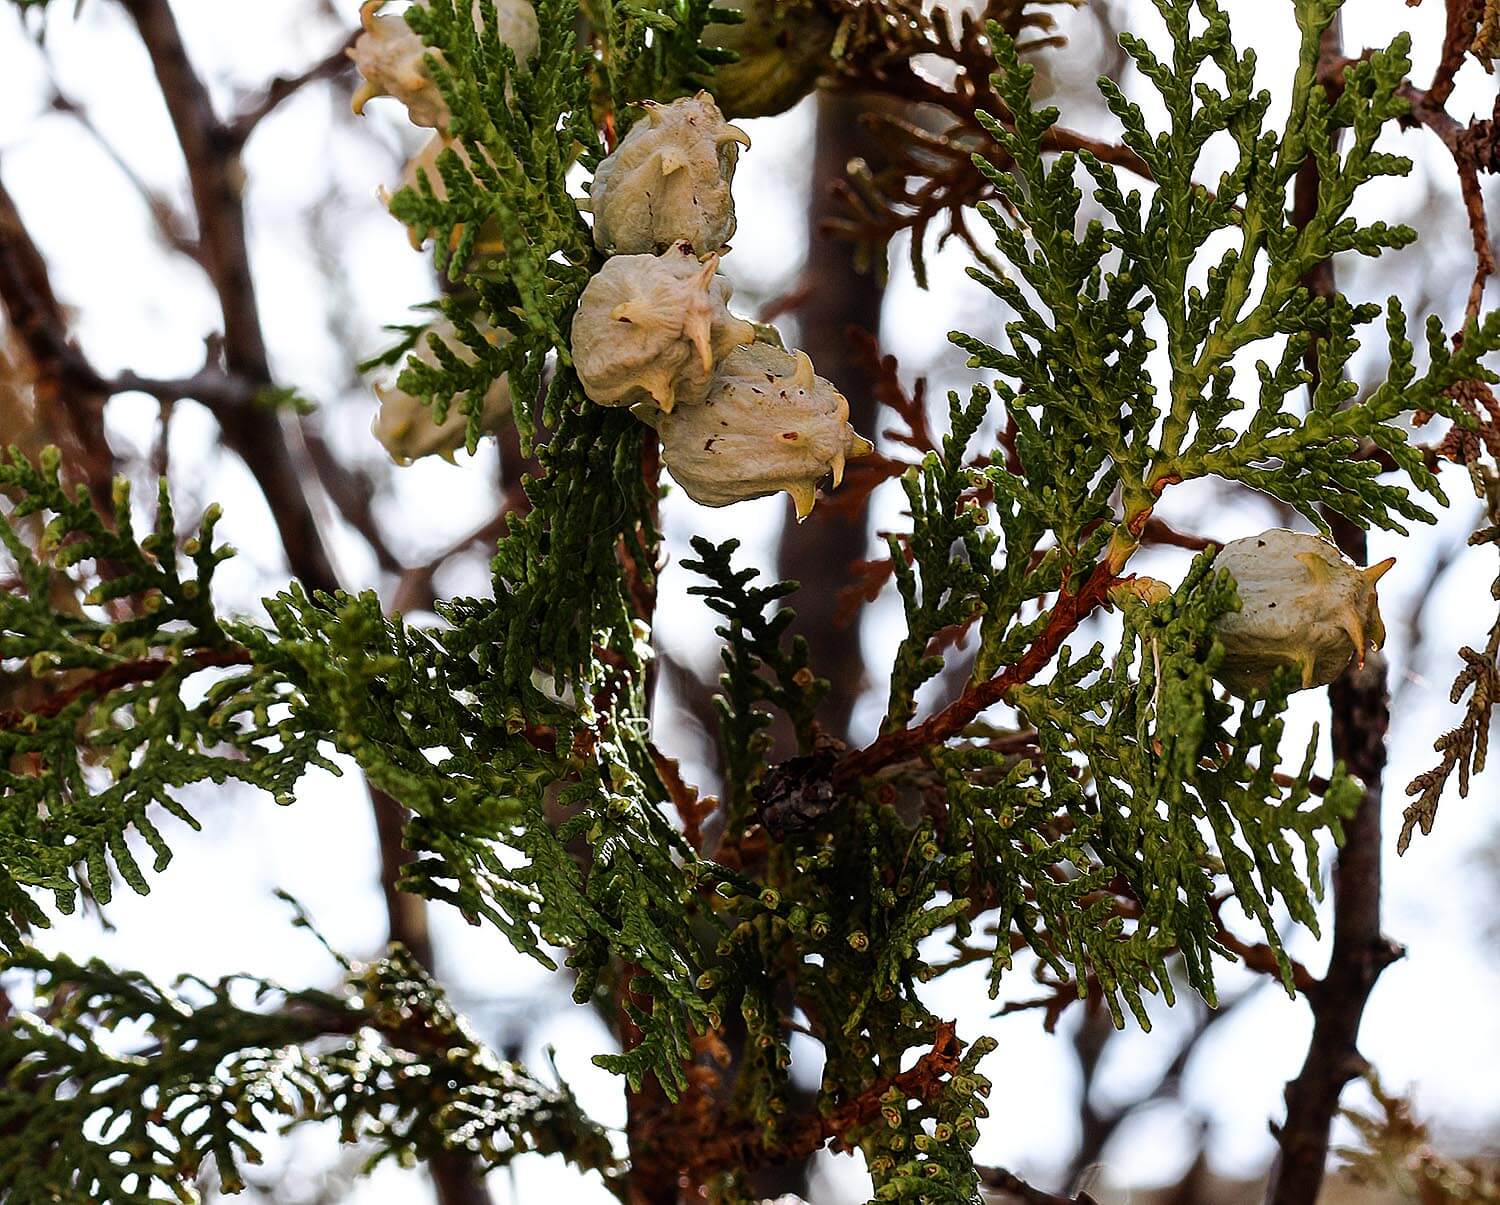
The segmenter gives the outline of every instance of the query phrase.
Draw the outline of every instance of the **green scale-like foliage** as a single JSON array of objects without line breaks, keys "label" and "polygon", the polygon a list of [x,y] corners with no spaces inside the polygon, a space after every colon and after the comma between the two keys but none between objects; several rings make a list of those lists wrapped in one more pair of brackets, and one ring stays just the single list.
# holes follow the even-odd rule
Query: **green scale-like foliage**
[{"label": "green scale-like foliage", "polygon": [[[1037,951],[1061,974],[1075,975],[1083,986],[1092,971],[1118,1020],[1117,992],[1148,1026],[1138,992],[1158,987],[1171,999],[1166,956],[1180,953],[1189,982],[1212,1002],[1216,923],[1210,905],[1221,873],[1246,913],[1261,924],[1290,984],[1290,971],[1274,922],[1272,903],[1279,899],[1295,919],[1317,932],[1312,896],[1321,890],[1317,838],[1325,830],[1336,836],[1363,794],[1340,769],[1315,805],[1307,806],[1316,730],[1300,770],[1287,787],[1274,781],[1289,677],[1268,697],[1236,710],[1216,696],[1211,675],[1221,653],[1213,646],[1212,621],[1236,605],[1233,582],[1202,557],[1174,596],[1157,605],[1131,605],[1121,650],[1106,669],[1098,645],[1077,663],[1061,662],[1051,683],[1017,689],[1013,702],[1036,729],[1047,799],[1064,801],[1057,842],[1040,850],[999,850],[998,862],[1012,873],[994,875],[993,889],[1009,895],[1023,929],[1047,934]],[[995,790],[971,787],[967,811],[985,847],[996,844],[998,834],[983,835],[994,813],[1017,815],[1027,802],[1014,773]],[[1072,864],[1080,874],[1060,884],[1049,880],[1042,867]],[[1113,880],[1123,878],[1134,914],[1119,915]],[[1034,834],[1023,831],[1010,837],[1012,846],[1035,845]],[[995,980],[1009,953],[996,949]],[[1303,866],[1294,861],[1293,841],[1303,849]]]},{"label": "green scale-like foliage", "polygon": [[[386,1158],[429,1157],[444,1150],[468,1151],[488,1166],[502,1166],[525,1151],[562,1154],[579,1166],[612,1176],[617,1170],[607,1135],[586,1119],[567,1090],[548,1087],[486,1049],[455,1014],[427,973],[399,948],[375,965],[353,968],[342,991],[292,991],[242,975],[212,984],[186,979],[171,990],[134,973],[27,952],[10,960],[11,968],[36,972],[35,1009],[11,1017],[0,1051],[0,1183],[14,1202],[97,1201],[119,1205],[168,1199],[195,1201],[192,1184],[200,1166],[211,1160],[226,1192],[241,1191],[246,1167],[261,1162],[257,1143],[275,1127],[316,1120],[335,1122],[345,1141],[368,1141],[374,1150],[370,1166]],[[99,1035],[128,1022],[139,1051],[121,1051]]]},{"label": "green scale-like foliage", "polygon": [[[35,711],[19,706],[0,722],[0,784],[4,788],[3,855],[0,859],[0,942],[13,949],[21,938],[13,918],[44,927],[48,918],[25,888],[46,890],[64,913],[74,909],[80,870],[98,901],[109,901],[115,871],[137,892],[147,892],[146,878],[126,836],[132,830],[146,842],[158,872],[171,860],[155,807],[197,828],[177,792],[192,783],[236,780],[260,787],[281,802],[290,802],[294,785],[310,765],[329,765],[318,752],[319,732],[283,720],[282,696],[275,683],[252,669],[232,668],[247,659],[234,643],[241,627],[216,618],[210,596],[214,570],[230,551],[211,543],[219,510],[210,507],[196,535],[180,543],[165,487],[160,494],[154,529],[137,543],[128,489],[118,482],[110,524],[96,512],[84,488],[71,493],[60,482],[55,451],[35,467],[14,452],[0,468],[0,486],[18,499],[0,533],[23,588],[0,593],[0,656],[21,666],[6,676],[13,695],[38,699]],[[184,698],[188,680],[209,670],[218,676],[195,705]],[[46,514],[36,554],[22,536]],[[98,582],[83,594],[74,575],[91,567]]]},{"label": "green scale-like foliage", "polygon": [[767,730],[772,721],[768,706],[785,714],[796,733],[800,754],[810,753],[814,715],[828,685],[811,673],[807,640],[798,634],[783,648],[783,638],[795,620],[795,611],[787,607],[767,616],[768,607],[796,591],[795,583],[780,582],[767,586],[752,586],[756,569],[734,570],[731,561],[739,542],[733,539],[717,546],[696,536],[692,545],[698,559],[683,561],[683,567],[709,579],[710,585],[690,587],[690,594],[703,597],[708,607],[729,621],[715,631],[724,639],[722,693],[716,700],[726,761],[726,777],[735,793],[728,823],[731,834],[745,824],[750,793],[772,747]]},{"label": "green scale-like foliage", "polygon": [[[1016,161],[1013,174],[978,161],[1017,217],[1014,224],[993,207],[984,209],[1001,251],[1020,279],[974,269],[972,274],[1016,312],[1006,351],[955,333],[976,366],[994,369],[1022,387],[1019,405],[1002,396],[1024,433],[1036,422],[1044,460],[1071,471],[1075,481],[1025,479],[1035,501],[1060,507],[1058,537],[1093,516],[1070,498],[1084,484],[1118,475],[1128,518],[1142,513],[1167,485],[1211,474],[1242,482],[1283,499],[1326,530],[1326,511],[1399,531],[1401,519],[1431,521],[1402,486],[1379,481],[1379,460],[1357,455],[1365,439],[1389,454],[1420,489],[1447,503],[1434,477],[1394,420],[1411,410],[1430,410],[1464,422],[1446,391],[1461,380],[1489,378],[1479,359],[1500,341],[1500,323],[1491,315],[1452,352],[1435,321],[1429,327],[1430,364],[1418,377],[1398,301],[1388,303],[1389,377],[1361,401],[1341,372],[1358,346],[1355,330],[1380,316],[1381,307],[1310,295],[1303,282],[1315,265],[1345,250],[1371,255],[1412,242],[1413,231],[1379,222],[1361,226],[1349,213],[1357,189],[1372,179],[1408,172],[1410,161],[1373,149],[1405,107],[1394,91],[1409,68],[1406,37],[1350,66],[1339,101],[1331,104],[1313,77],[1319,36],[1337,6],[1298,4],[1303,46],[1285,135],[1263,128],[1270,93],[1252,91],[1256,56],[1234,50],[1226,17],[1215,4],[1165,0],[1157,4],[1174,35],[1175,57],[1164,64],[1141,39],[1122,34],[1122,44],[1162,96],[1171,124],[1153,135],[1139,107],[1105,79],[1099,88],[1155,181],[1149,200],[1121,188],[1117,171],[1086,151],[1045,162],[1036,148],[1058,112],[1033,108],[1027,91],[1035,69],[1019,63],[1009,39],[997,38],[1000,92],[1014,112],[1014,129],[990,119],[986,125]],[[1276,365],[1259,362],[1256,409],[1242,430],[1224,422],[1242,408],[1231,360],[1248,347],[1281,339]],[[1165,326],[1171,377],[1164,410],[1147,364],[1146,314],[1154,308]],[[1321,171],[1316,213],[1300,228],[1292,223],[1288,197],[1294,176],[1310,154]],[[1239,155],[1211,193],[1193,175],[1209,137],[1227,131]],[[1284,406],[1290,393],[1311,381],[1301,359],[1316,338],[1320,378],[1309,413],[1300,416]],[[1091,220],[1077,236],[1080,164],[1095,183],[1094,197],[1113,223]],[[1193,282],[1211,238],[1232,228],[1240,238],[1207,268],[1204,287]],[[1221,71],[1228,89],[1221,93],[1201,77],[1210,63]],[[1207,22],[1199,34],[1188,32],[1195,7]]]},{"label": "green scale-like foliage", "polygon": [[[484,392],[508,375],[521,441],[541,465],[495,551],[492,597],[445,600],[429,629],[383,613],[374,595],[277,593],[262,626],[213,613],[213,515],[182,541],[163,490],[151,533],[138,537],[123,489],[108,519],[60,485],[56,457],[1,466],[6,544],[23,588],[0,597],[0,647],[14,706],[0,715],[0,941],[42,992],[31,1014],[0,1037],[0,1172],[38,1200],[74,1189],[121,1202],[183,1187],[206,1159],[230,1187],[268,1129],[287,1120],[328,1118],[381,1154],[424,1157],[456,1145],[494,1166],[527,1149],[553,1152],[622,1183],[607,1141],[566,1095],[492,1060],[404,955],[355,970],[342,994],[196,984],[174,994],[133,975],[28,951],[22,930],[73,906],[82,885],[105,902],[114,874],[145,891],[138,840],[166,867],[161,810],[191,822],[180,791],[196,782],[248,782],[286,803],[307,768],[353,765],[409,811],[403,888],[452,906],[553,970],[565,957],[577,998],[629,1023],[603,1067],[706,1109],[736,1156],[703,1169],[720,1201],[747,1200],[743,1163],[828,1139],[863,1152],[881,1200],[972,1202],[988,1038],[963,1047],[924,1001],[921,984],[957,965],[985,961],[994,992],[1022,951],[1076,995],[1099,994],[1120,1023],[1183,980],[1211,1001],[1225,901],[1261,928],[1291,986],[1277,918],[1315,928],[1320,857],[1361,795],[1340,767],[1313,791],[1315,739],[1289,773],[1280,768],[1287,681],[1240,703],[1216,687],[1215,622],[1239,602],[1205,553],[1174,590],[1124,575],[1157,498],[1176,483],[1217,475],[1286,501],[1319,527],[1333,514],[1390,530],[1430,516],[1386,462],[1438,503],[1444,496],[1399,421],[1412,408],[1464,421],[1447,394],[1460,381],[1497,379],[1480,361],[1500,342],[1495,315],[1448,339],[1433,321],[1420,373],[1401,307],[1310,295],[1302,282],[1327,257],[1404,247],[1412,232],[1351,217],[1358,188],[1409,165],[1376,147],[1401,115],[1406,39],[1350,65],[1336,100],[1316,80],[1317,42],[1338,5],[1298,0],[1300,51],[1285,130],[1266,128],[1270,102],[1214,0],[1157,0],[1173,44],[1167,60],[1130,34],[1121,41],[1168,115],[1160,130],[1109,80],[1100,89],[1150,180],[1132,191],[1094,155],[1041,153],[1056,112],[1031,104],[1032,70],[1000,27],[991,30],[1004,113],[985,122],[1005,154],[975,158],[1004,203],[984,210],[1000,255],[973,276],[998,299],[1005,324],[998,345],[953,334],[987,380],[948,402],[948,436],[903,478],[911,529],[889,545],[905,621],[876,752],[848,753],[820,734],[817,633],[796,634],[790,583],[763,582],[724,545],[693,541],[696,594],[723,622],[720,740],[727,798],[708,824],[679,824],[702,804],[667,769],[649,714],[653,567],[661,562],[651,432],[627,413],[589,405],[572,368],[567,335],[580,292],[601,261],[566,181],[627,131],[639,102],[693,92],[724,56],[697,46],[712,11],[704,0],[540,0],[538,55],[520,65],[494,35],[494,5],[435,0],[410,10],[460,146],[391,203],[455,287],[433,307],[455,323],[455,346],[414,324],[379,362],[407,361],[399,385],[443,415],[457,405],[477,442]],[[789,1071],[794,1024],[822,1043],[825,1073],[815,1112],[796,1116]],[[1345,378],[1361,331],[1384,313],[1390,373],[1362,396]],[[974,672],[931,729],[917,698],[965,638]],[[1292,182],[1310,160],[1320,175],[1315,208],[1292,221]],[[1233,161],[1210,188],[1200,177],[1205,148],[1221,134]],[[704,1093],[713,1052],[733,1047],[732,1081]],[[1086,623],[1110,605],[1124,613],[1113,649]],[[109,1029],[144,1026],[151,1052],[125,1055]],[[661,1145],[692,1161],[702,1147],[669,1130]]]}]

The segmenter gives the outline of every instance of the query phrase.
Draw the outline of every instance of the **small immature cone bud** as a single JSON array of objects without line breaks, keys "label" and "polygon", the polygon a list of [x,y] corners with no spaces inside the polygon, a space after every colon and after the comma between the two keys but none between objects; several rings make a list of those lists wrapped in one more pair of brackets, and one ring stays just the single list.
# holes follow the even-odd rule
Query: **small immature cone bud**
[{"label": "small immature cone bud", "polygon": [[[456,398],[441,424],[435,422],[431,406],[393,384],[378,384],[374,390],[380,403],[371,431],[397,464],[406,465],[423,456],[438,455],[451,461],[455,452],[465,445],[468,420]],[[437,319],[421,337],[411,354],[412,358],[434,365],[439,362],[427,339],[434,334],[462,360],[472,364],[474,355],[458,338],[454,325],[445,317]],[[501,376],[491,383],[484,397],[481,424],[485,431],[497,431],[509,420],[513,407],[507,377]],[[506,337],[504,333],[487,327],[481,316],[473,321],[495,343]]]},{"label": "small immature cone bud", "polygon": [[749,137],[727,122],[707,91],[663,105],[644,101],[645,114],[597,169],[589,192],[596,245],[608,254],[652,253],[685,241],[700,255],[720,251],[734,233],[735,221],[731,185],[740,146],[749,147]]},{"label": "small immature cone bud", "polygon": [[653,404],[669,414],[677,404],[695,405],[704,401],[715,367],[736,347],[754,341],[753,325],[730,314],[726,305],[733,291],[728,281],[715,273],[719,257],[711,255],[701,263],[685,242],[660,255],[624,255],[610,258],[584,289],[572,326],[572,355],[584,392],[596,403],[609,406]]},{"label": "small immature cone bud", "polygon": [[[430,51],[401,15],[379,16],[386,0],[368,0],[361,6],[360,17],[363,30],[348,53],[364,81],[353,95],[353,112],[361,115],[368,100],[389,95],[405,104],[412,123],[446,132],[451,114],[424,60]],[[535,54],[539,44],[538,19],[530,0],[496,0],[496,26],[500,41],[511,48],[520,64]],[[480,22],[480,5],[476,0],[471,11],[477,28]]]},{"label": "small immature cone bud", "polygon": [[715,508],[785,490],[793,499],[799,521],[815,506],[817,482],[831,473],[835,487],[841,482],[846,461],[871,453],[873,446],[850,427],[848,402],[827,380],[816,376],[805,352],[790,353],[759,343],[735,349],[725,358],[702,405],[683,406],[669,414],[637,412],[658,429],[667,471],[692,499]]},{"label": "small immature cone bud", "polygon": [[1149,577],[1133,575],[1119,581],[1109,589],[1109,597],[1112,602],[1123,607],[1135,604],[1155,605],[1169,598],[1173,592],[1170,586],[1160,580]]},{"label": "small immature cone bud", "polygon": [[1331,543],[1317,536],[1275,529],[1225,545],[1214,561],[1215,568],[1229,572],[1236,582],[1242,610],[1219,617],[1216,633],[1226,652],[1217,675],[1231,692],[1242,695],[1267,688],[1277,668],[1292,666],[1300,672],[1300,690],[1333,682],[1352,660],[1362,667],[1368,648],[1381,648],[1386,634],[1379,611],[1376,584],[1395,562],[1391,560],[1363,569],[1346,559]]}]

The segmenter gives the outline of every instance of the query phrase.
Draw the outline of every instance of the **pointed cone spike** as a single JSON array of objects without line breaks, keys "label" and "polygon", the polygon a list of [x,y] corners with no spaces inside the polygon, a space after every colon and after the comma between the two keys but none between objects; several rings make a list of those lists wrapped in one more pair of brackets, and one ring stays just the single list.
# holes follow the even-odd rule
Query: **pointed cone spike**
[{"label": "pointed cone spike", "polygon": [[848,459],[857,459],[874,453],[875,447],[873,443],[858,433],[854,433],[847,454]]},{"label": "pointed cone spike", "polygon": [[711,322],[708,314],[695,306],[684,322],[684,332],[698,352],[701,366],[705,373],[713,373],[714,363],[711,335]]},{"label": "pointed cone spike", "polygon": [[815,486],[809,482],[801,482],[787,487],[786,491],[791,497],[795,505],[796,517],[799,523],[805,520],[813,510],[816,500],[816,493]]},{"label": "pointed cone spike", "polygon": [[808,391],[813,390],[816,384],[816,376],[814,367],[810,358],[804,351],[799,350],[794,353],[795,365],[793,376],[794,383],[798,388]]},{"label": "pointed cone spike", "polygon": [[752,145],[749,137],[744,131],[733,125],[725,125],[715,138],[716,145],[723,145],[729,143],[735,143],[747,149]]},{"label": "pointed cone spike", "polygon": [[711,253],[703,262],[703,266],[698,279],[698,285],[706,291],[710,289],[719,265],[719,254]]},{"label": "pointed cone spike", "polygon": [[380,88],[369,81],[364,81],[354,93],[351,104],[352,112],[357,116],[362,116],[366,105],[370,100],[385,95]]},{"label": "pointed cone spike", "polygon": [[1326,584],[1332,578],[1332,567],[1318,554],[1313,552],[1297,553],[1295,559],[1304,565],[1314,583],[1318,585]]},{"label": "pointed cone spike", "polygon": [[365,31],[374,33],[376,27],[376,16],[386,0],[366,0],[360,6],[360,22]]},{"label": "pointed cone spike", "polygon": [[842,450],[834,455],[831,464],[833,482],[835,489],[841,485],[844,475],[846,463],[846,454]]},{"label": "pointed cone spike", "polygon": [[658,161],[662,177],[668,177],[687,166],[687,162],[677,151],[665,150],[658,155]]},{"label": "pointed cone spike", "polygon": [[662,414],[670,414],[675,404],[675,393],[670,379],[665,378],[659,381],[649,382],[645,385]]},{"label": "pointed cone spike", "polygon": [[1303,689],[1307,689],[1313,687],[1316,665],[1315,660],[1310,652],[1303,652],[1298,658],[1298,664],[1302,672],[1301,684]]},{"label": "pointed cone spike", "polygon": [[1363,670],[1368,642],[1368,635],[1364,619],[1351,607],[1347,607],[1340,612],[1341,625],[1354,647],[1354,656],[1357,667]]},{"label": "pointed cone spike", "polygon": [[1363,571],[1363,575],[1368,583],[1372,586],[1379,582],[1384,575],[1396,564],[1396,558],[1390,557],[1370,566]]}]

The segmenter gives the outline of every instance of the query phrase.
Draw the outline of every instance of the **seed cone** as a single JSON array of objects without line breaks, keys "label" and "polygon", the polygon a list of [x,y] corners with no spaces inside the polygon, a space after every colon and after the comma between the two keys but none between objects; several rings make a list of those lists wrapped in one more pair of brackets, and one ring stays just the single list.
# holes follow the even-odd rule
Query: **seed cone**
[{"label": "seed cone", "polygon": [[1226,653],[1216,675],[1232,693],[1244,695],[1267,688],[1276,670],[1289,665],[1299,672],[1301,690],[1333,682],[1353,660],[1362,668],[1368,649],[1382,647],[1386,633],[1379,611],[1376,583],[1395,562],[1388,560],[1364,569],[1347,560],[1331,543],[1317,536],[1276,529],[1228,543],[1217,555],[1214,567],[1229,572],[1236,582],[1242,609],[1220,616],[1216,633]]},{"label": "seed cone", "polygon": [[595,244],[608,254],[654,253],[684,241],[700,255],[723,250],[736,226],[731,186],[740,146],[749,147],[749,137],[728,122],[707,91],[696,96],[678,99],[667,105],[644,101],[645,116],[635,124],[613,153],[601,162],[590,187]]},{"label": "seed cone", "polygon": [[841,483],[847,461],[870,453],[874,447],[850,427],[848,401],[826,380],[817,376],[805,352],[788,353],[762,342],[734,350],[726,357],[702,405],[680,407],[670,414],[636,412],[659,430],[666,469],[688,495],[701,504],[716,508],[782,491],[792,496],[799,520],[806,518],[815,505],[818,481],[831,474],[835,487]]},{"label": "seed cone", "polygon": [[688,244],[682,243],[662,254],[613,256],[586,286],[572,325],[572,353],[580,381],[591,400],[606,406],[653,404],[669,414],[679,403],[697,405],[705,399],[715,367],[736,347],[754,341],[753,325],[733,316],[726,307],[733,291],[728,281],[716,274],[717,254],[700,263]]}]

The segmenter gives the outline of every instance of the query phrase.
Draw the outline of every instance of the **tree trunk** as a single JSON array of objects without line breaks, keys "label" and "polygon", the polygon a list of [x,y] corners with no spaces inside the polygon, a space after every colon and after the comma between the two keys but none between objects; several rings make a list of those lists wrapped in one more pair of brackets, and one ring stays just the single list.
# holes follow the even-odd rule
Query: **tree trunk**
[{"label": "tree trunk", "polygon": [[[808,258],[803,278],[804,295],[797,309],[801,343],[814,357],[818,373],[832,381],[849,400],[851,424],[872,439],[877,415],[870,362],[857,341],[850,338],[851,329],[878,335],[884,289],[876,277],[856,271],[852,245],[825,235],[820,226],[835,210],[830,186],[845,176],[847,163],[855,157],[871,158],[873,149],[857,118],[866,107],[859,98],[824,92],[818,95]],[[804,524],[789,522],[783,532],[779,554],[779,573],[802,584],[793,600],[801,630],[820,633],[814,669],[830,681],[831,690],[821,712],[825,731],[842,739],[848,736],[849,722],[865,681],[858,625],[836,623],[840,592],[851,580],[851,565],[867,556],[868,516],[864,511],[846,515],[820,509]]]}]

